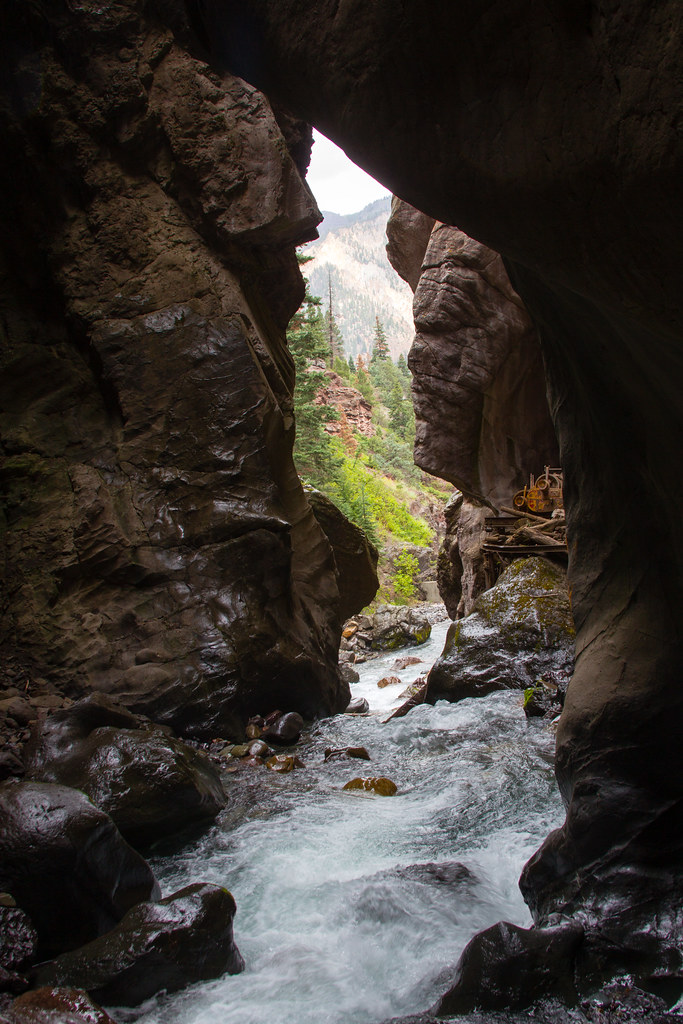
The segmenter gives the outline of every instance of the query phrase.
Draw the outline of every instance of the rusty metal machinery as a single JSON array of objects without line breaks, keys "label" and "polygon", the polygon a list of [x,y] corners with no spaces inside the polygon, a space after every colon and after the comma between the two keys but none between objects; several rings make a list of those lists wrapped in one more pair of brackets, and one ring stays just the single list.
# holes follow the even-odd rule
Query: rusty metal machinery
[{"label": "rusty metal machinery", "polygon": [[521,512],[528,511],[535,515],[550,515],[556,509],[563,507],[563,473],[561,468],[545,466],[542,474],[535,478],[531,473],[529,485],[514,494],[512,501],[514,508]]}]

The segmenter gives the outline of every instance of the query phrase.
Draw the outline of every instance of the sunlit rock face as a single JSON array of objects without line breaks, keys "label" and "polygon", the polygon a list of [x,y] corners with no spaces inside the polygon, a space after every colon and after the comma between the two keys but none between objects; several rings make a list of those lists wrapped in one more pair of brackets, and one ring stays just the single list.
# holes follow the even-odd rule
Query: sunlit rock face
[{"label": "sunlit rock face", "polygon": [[677,0],[602,5],[520,0],[485,8],[476,0],[450,4],[391,3],[300,4],[299,0],[205,0],[205,30],[220,58],[316,125],[404,200],[503,254],[514,287],[539,329],[566,485],[572,606],[577,629],[577,663],[558,733],[557,775],[567,807],[567,824],[541,850],[525,874],[524,891],[540,922],[558,911],[610,916],[624,935],[634,906],[646,907],[651,929],[680,934],[683,773],[681,664],[683,660],[683,533],[680,529],[683,486],[678,466],[682,431],[680,241],[683,216],[680,52],[683,10]]},{"label": "sunlit rock face", "polygon": [[302,492],[291,458],[293,369],[283,331],[304,293],[292,245],[312,237],[320,215],[287,145],[303,168],[308,130],[282,114],[282,131],[266,99],[249,84],[211,70],[191,49],[182,6],[123,0],[116,4],[8,4],[3,13],[3,145],[0,157],[2,336],[0,394],[2,449],[2,649],[5,662],[19,677],[46,676],[75,696],[95,688],[186,734],[211,736],[237,730],[244,715],[283,706],[309,715],[344,708],[349,690],[338,677],[339,595],[332,551]]}]

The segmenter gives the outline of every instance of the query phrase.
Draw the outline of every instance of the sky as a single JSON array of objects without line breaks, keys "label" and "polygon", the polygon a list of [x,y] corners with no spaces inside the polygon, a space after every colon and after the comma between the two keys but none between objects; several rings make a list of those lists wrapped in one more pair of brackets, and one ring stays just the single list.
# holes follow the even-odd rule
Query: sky
[{"label": "sky", "polygon": [[314,142],[310,166],[307,175],[307,181],[316,199],[320,209],[342,214],[357,213],[370,203],[391,193],[387,189],[350,161],[342,150],[314,129]]}]

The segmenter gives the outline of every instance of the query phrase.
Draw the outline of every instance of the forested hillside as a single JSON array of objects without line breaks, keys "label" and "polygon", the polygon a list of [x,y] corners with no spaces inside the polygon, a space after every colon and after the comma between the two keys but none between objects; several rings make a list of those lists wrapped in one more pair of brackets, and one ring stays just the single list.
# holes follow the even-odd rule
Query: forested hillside
[{"label": "forested hillside", "polygon": [[[410,395],[410,373],[403,353],[395,363],[391,356],[391,338],[378,315],[374,321],[370,359],[343,355],[347,343],[335,316],[324,310],[321,299],[307,291],[306,299],[291,322],[287,338],[296,364],[297,382],[294,395],[297,430],[294,453],[297,469],[304,482],[324,492],[352,521],[359,525],[380,549],[380,599],[406,603],[423,596],[419,580],[430,576],[429,563],[436,554],[442,523],[442,508],[452,489],[449,484],[424,474],[413,463],[414,416]],[[328,401],[338,379],[356,394],[358,404],[367,403],[371,410],[371,423],[362,430],[353,428],[345,411]]]},{"label": "forested hillside", "polygon": [[305,254],[314,258],[306,268],[312,293],[321,296],[324,310],[329,309],[331,289],[333,311],[343,333],[347,355],[355,358],[361,353],[368,360],[372,353],[375,319],[378,315],[385,327],[391,354],[394,359],[408,352],[414,332],[412,314],[412,294],[408,285],[398,277],[388,262],[385,251],[386,240],[385,229],[390,211],[390,198],[375,201],[359,213],[343,216],[326,212],[319,228],[320,238],[305,247]]}]

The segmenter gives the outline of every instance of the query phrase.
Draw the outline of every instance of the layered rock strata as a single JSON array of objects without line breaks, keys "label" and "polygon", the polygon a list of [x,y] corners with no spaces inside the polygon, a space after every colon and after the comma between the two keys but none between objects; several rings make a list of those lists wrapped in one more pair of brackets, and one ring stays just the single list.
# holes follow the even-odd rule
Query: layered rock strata
[{"label": "layered rock strata", "polygon": [[0,112],[4,142],[0,159],[0,293],[2,297],[0,396],[2,532],[0,639],[4,669],[16,683],[41,677],[72,698],[98,689],[182,733],[197,736],[237,733],[246,716],[284,704],[309,716],[345,707],[349,694],[335,667],[340,628],[338,584],[331,548],[303,493],[291,460],[293,368],[283,331],[304,293],[292,246],[313,237],[320,215],[302,176],[310,150],[310,130],[271,106],[251,85],[208,67],[186,25],[183,4],[128,0],[104,8],[88,0],[67,6],[10,1],[2,11],[3,88]]},{"label": "layered rock strata", "polygon": [[614,942],[628,936],[633,948],[682,934],[680,863],[683,840],[683,748],[680,742],[683,584],[682,481],[676,472],[683,429],[681,349],[683,334],[680,269],[683,80],[680,74],[683,11],[677,1],[583,4],[526,0],[485,7],[473,0],[426,8],[412,0],[397,7],[388,0],[305,6],[294,0],[207,0],[202,5],[205,30],[221,59],[315,124],[398,195],[436,219],[459,227],[504,256],[513,285],[540,330],[552,413],[565,474],[570,581],[579,655],[558,732],[557,777],[567,808],[567,822],[545,845],[526,870],[523,889],[539,923],[573,913],[592,926],[612,922]]}]

